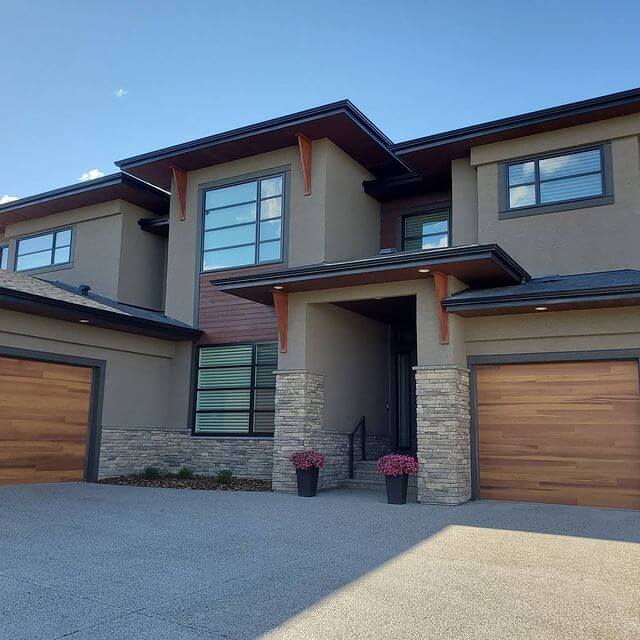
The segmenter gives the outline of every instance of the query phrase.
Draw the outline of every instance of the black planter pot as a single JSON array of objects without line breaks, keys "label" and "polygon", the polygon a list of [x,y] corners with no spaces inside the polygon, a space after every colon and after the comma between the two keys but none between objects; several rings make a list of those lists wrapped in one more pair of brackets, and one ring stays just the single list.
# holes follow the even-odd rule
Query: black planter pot
[{"label": "black planter pot", "polygon": [[296,469],[298,495],[302,497],[314,497],[317,493],[317,489],[319,469],[315,467],[304,470],[300,469]]},{"label": "black planter pot", "polygon": [[396,476],[385,475],[388,503],[389,504],[405,504],[407,498],[408,474]]}]

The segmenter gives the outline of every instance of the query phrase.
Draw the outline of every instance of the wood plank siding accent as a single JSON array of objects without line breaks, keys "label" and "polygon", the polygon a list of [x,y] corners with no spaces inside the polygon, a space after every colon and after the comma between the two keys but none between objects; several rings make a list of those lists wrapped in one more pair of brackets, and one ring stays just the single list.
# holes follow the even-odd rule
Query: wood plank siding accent
[{"label": "wood plank siding accent", "polygon": [[89,424],[92,378],[92,370],[88,368],[2,357],[0,361],[0,484],[61,482],[83,480]]},{"label": "wood plank siding accent", "polygon": [[[209,282],[213,279],[224,277],[220,272],[207,272],[200,275],[199,318],[198,327],[204,332],[200,339],[199,344],[218,344],[251,341],[274,341],[278,339],[278,325],[274,307],[247,300],[220,291]],[[223,272],[225,277],[229,277],[277,270],[283,266],[265,265]]]},{"label": "wood plank siding accent", "polygon": [[640,509],[640,398],[637,360],[629,361],[600,361],[482,366],[477,369],[477,410],[480,498]]}]

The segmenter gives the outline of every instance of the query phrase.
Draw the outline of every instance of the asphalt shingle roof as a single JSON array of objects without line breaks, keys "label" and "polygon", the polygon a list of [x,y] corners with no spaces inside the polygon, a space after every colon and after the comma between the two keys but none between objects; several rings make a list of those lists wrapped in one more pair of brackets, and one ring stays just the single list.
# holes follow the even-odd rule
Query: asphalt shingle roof
[{"label": "asphalt shingle roof", "polygon": [[450,296],[447,300],[457,304],[465,302],[472,303],[481,303],[485,301],[498,301],[502,299],[523,298],[573,294],[578,295],[586,295],[619,292],[628,289],[632,290],[640,287],[640,270],[621,270],[570,275],[554,275],[535,278],[518,285],[483,289],[461,291]]},{"label": "asphalt shingle roof", "polygon": [[23,273],[0,270],[0,289],[9,292],[19,292],[58,302],[63,302],[92,309],[120,314],[124,318],[128,317],[154,321],[172,327],[184,329],[193,329],[192,326],[165,315],[158,311],[132,306],[89,292],[82,294],[79,287],[60,282],[53,282]]}]

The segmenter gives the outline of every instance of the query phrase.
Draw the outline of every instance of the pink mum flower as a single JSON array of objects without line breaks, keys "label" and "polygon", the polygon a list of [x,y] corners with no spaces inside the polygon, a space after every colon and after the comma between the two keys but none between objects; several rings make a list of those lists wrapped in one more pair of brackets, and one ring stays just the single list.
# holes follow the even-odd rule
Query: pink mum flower
[{"label": "pink mum flower", "polygon": [[306,470],[312,468],[322,469],[325,465],[326,459],[325,455],[317,451],[311,450],[307,451],[296,451],[291,456],[291,461],[296,469]]},{"label": "pink mum flower", "polygon": [[389,454],[380,458],[377,462],[378,471],[385,476],[397,476],[405,474],[415,475],[418,471],[418,461],[412,456],[397,454]]}]

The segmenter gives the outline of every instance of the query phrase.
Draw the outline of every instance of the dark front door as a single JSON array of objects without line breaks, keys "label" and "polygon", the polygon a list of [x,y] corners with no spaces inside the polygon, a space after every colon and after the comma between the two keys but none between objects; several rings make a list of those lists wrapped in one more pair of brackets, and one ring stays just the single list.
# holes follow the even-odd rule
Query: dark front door
[{"label": "dark front door", "polygon": [[416,439],[416,407],[415,376],[413,368],[416,364],[416,351],[412,349],[398,350],[396,357],[397,410],[396,449],[413,454],[417,452]]}]

